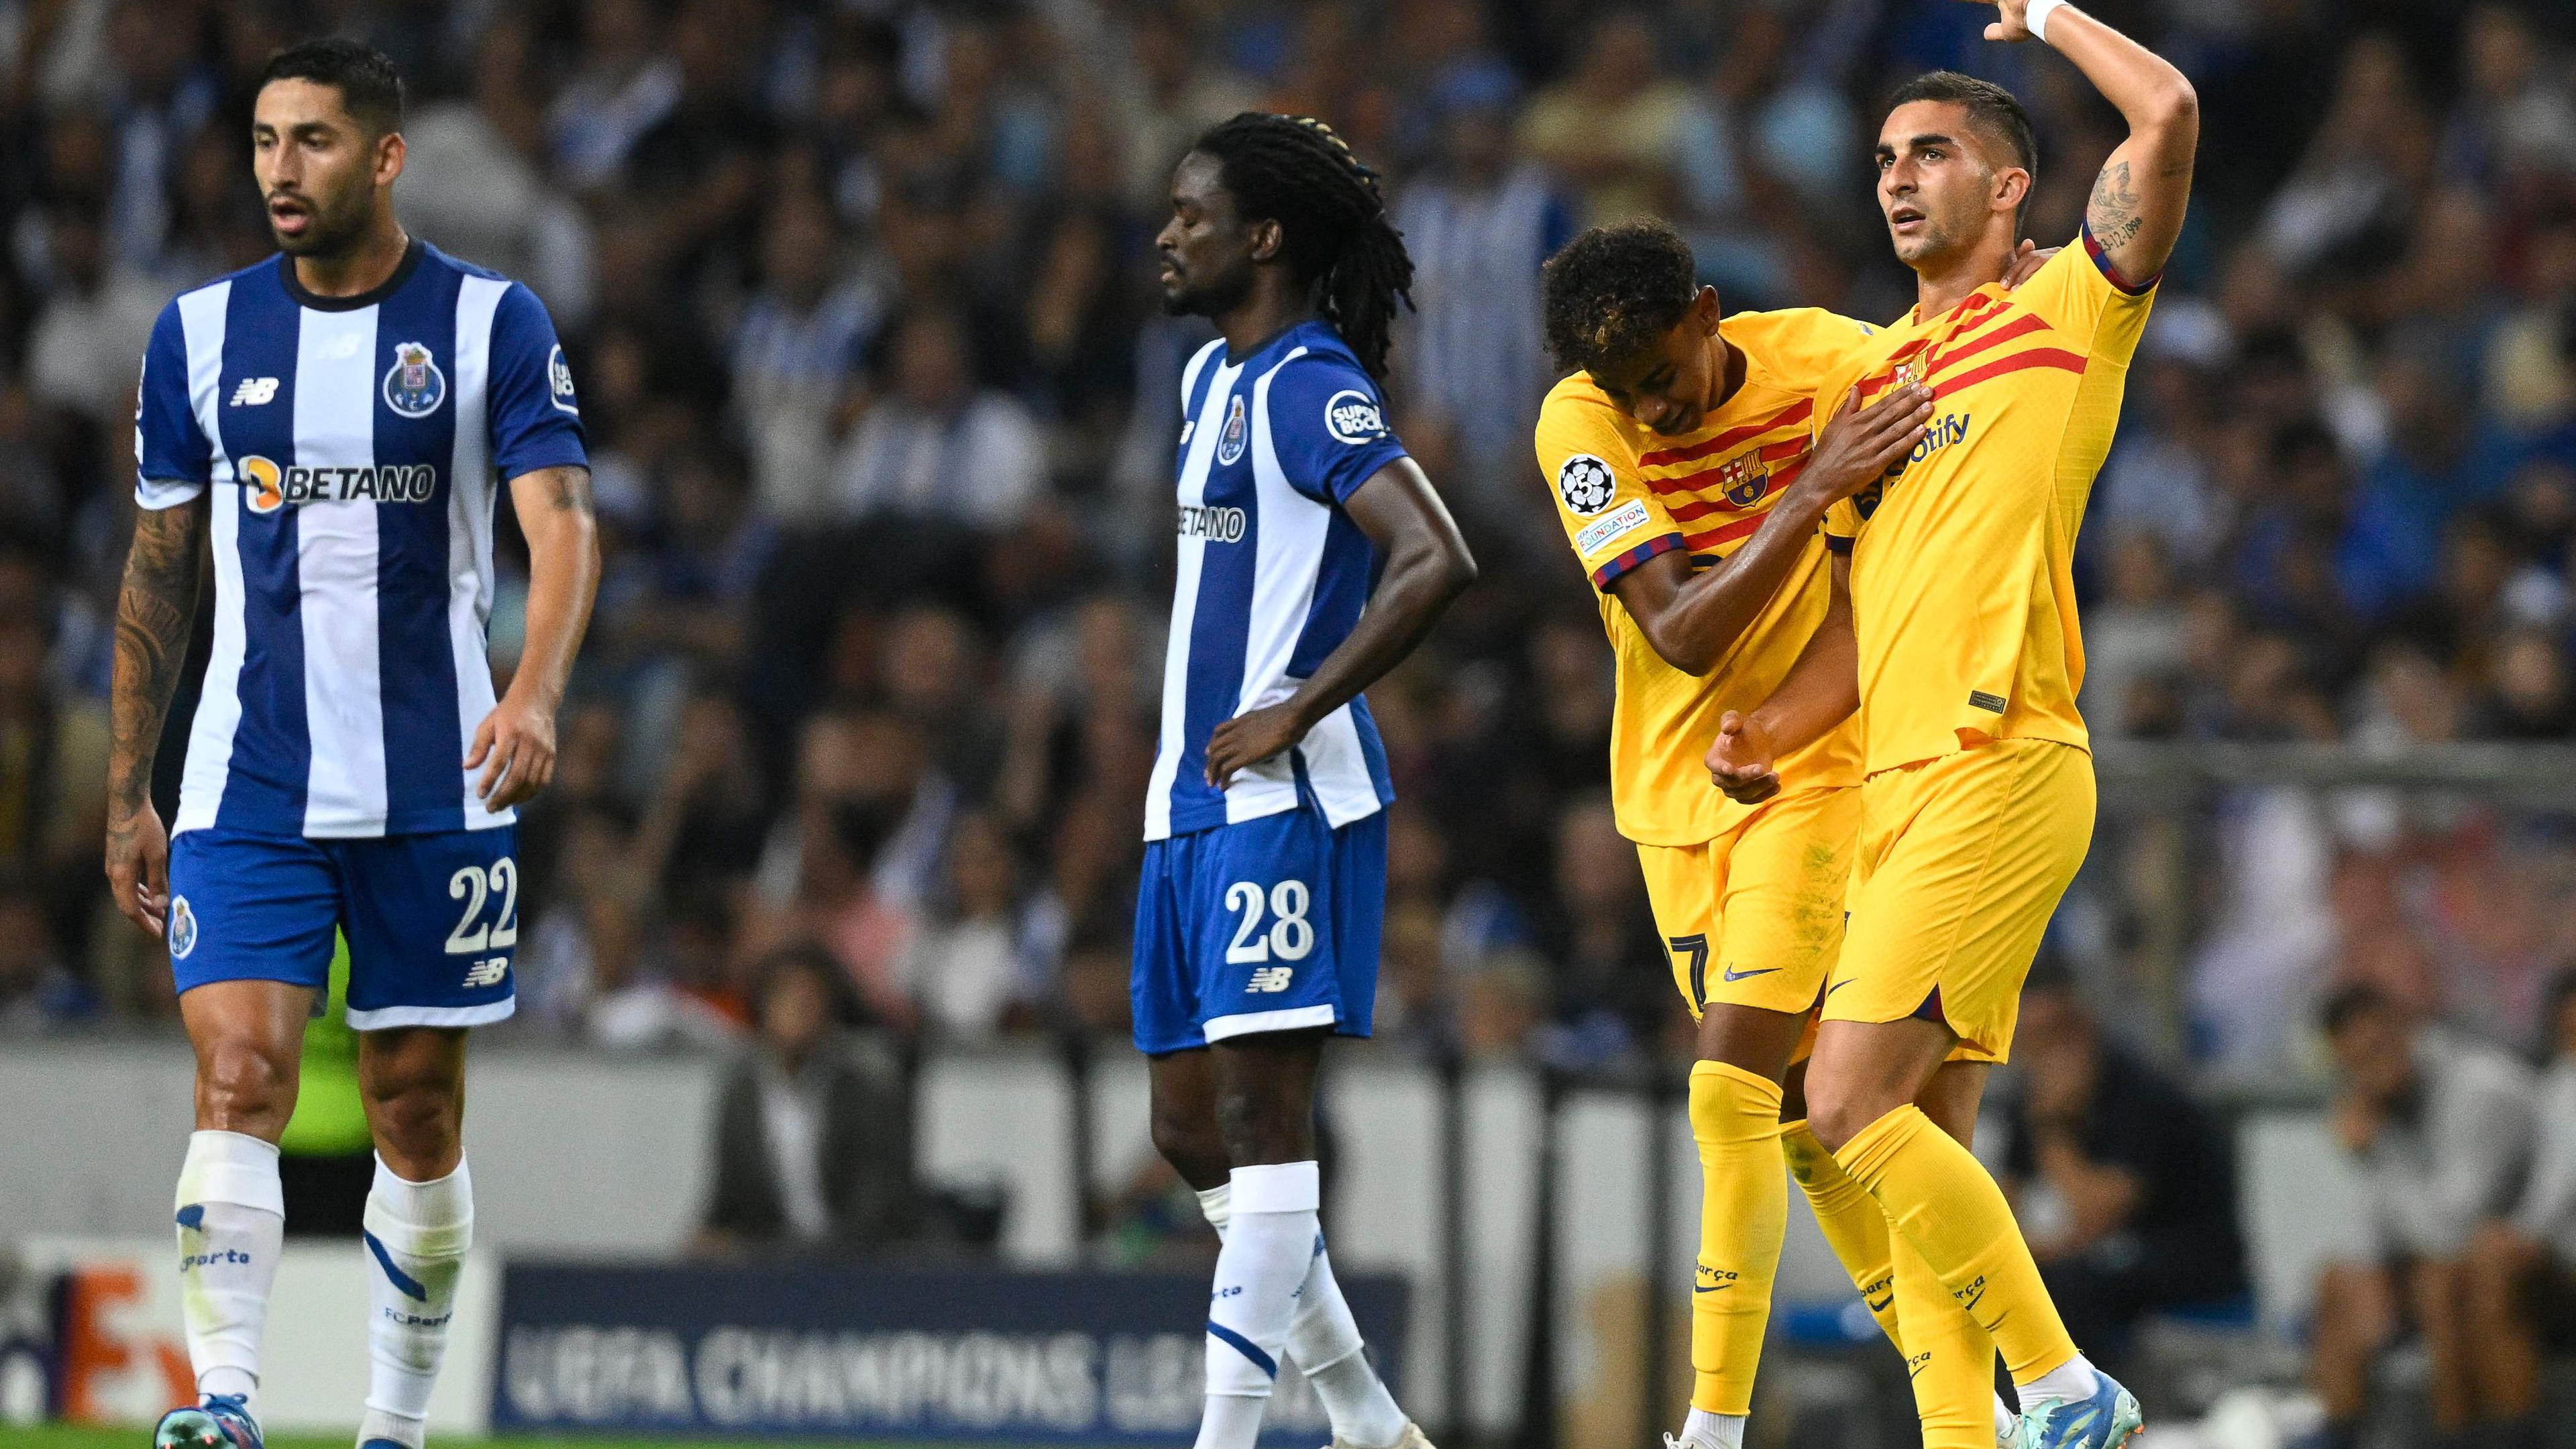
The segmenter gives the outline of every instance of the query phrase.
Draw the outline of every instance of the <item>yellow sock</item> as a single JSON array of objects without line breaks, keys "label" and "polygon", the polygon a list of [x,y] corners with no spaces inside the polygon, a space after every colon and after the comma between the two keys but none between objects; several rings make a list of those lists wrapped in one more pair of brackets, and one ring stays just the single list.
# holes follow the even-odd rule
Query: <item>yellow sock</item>
[{"label": "yellow sock", "polygon": [[1991,1336],[2016,1384],[2025,1384],[2075,1357],[2076,1352],[2000,1189],[1971,1152],[1910,1104],[1897,1108],[1866,1127],[1834,1155],[1844,1170],[1880,1202],[1894,1231],[1913,1245],[1953,1298]]},{"label": "yellow sock", "polygon": [[1901,1343],[1918,1412],[1924,1449],[1992,1449],[1994,1442],[1994,1342],[1985,1330],[1958,1306],[1913,1244],[1899,1234],[1892,1239],[1893,1295],[1901,1324]]},{"label": "yellow sock", "polygon": [[1901,1239],[1892,1240],[1884,1211],[1817,1141],[1805,1120],[1782,1125],[1781,1139],[1792,1175],[1806,1192],[1824,1234],[1880,1326],[1907,1362],[1926,1449],[1992,1449],[1992,1371],[1992,1340],[1952,1302],[1920,1255]]},{"label": "yellow sock", "polygon": [[1780,1125],[1781,1148],[1791,1175],[1807,1195],[1825,1239],[1849,1274],[1860,1297],[1892,1344],[1902,1347],[1892,1280],[1889,1232],[1885,1215],[1875,1200],[1840,1167],[1813,1134],[1805,1118]]},{"label": "yellow sock", "polygon": [[1712,1414],[1747,1415],[1767,1324],[1786,1219],[1787,1189],[1778,1145],[1781,1087],[1760,1076],[1722,1062],[1695,1063],[1690,1079],[1689,1113],[1703,1168],[1702,1234],[1692,1301],[1693,1407]]}]

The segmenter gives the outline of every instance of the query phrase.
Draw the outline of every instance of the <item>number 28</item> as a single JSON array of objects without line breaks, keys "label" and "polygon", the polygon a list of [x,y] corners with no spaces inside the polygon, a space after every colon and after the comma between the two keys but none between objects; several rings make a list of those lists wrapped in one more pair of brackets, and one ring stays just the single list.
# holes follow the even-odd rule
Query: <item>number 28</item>
[{"label": "number 28", "polygon": [[1260,930],[1264,915],[1265,895],[1258,882],[1238,881],[1228,886],[1224,899],[1227,910],[1244,913],[1224,959],[1230,964],[1270,961],[1273,957],[1288,961],[1302,960],[1313,951],[1316,931],[1307,917],[1311,901],[1309,887],[1302,881],[1291,879],[1279,881],[1267,894],[1267,907],[1276,918],[1265,935]]}]

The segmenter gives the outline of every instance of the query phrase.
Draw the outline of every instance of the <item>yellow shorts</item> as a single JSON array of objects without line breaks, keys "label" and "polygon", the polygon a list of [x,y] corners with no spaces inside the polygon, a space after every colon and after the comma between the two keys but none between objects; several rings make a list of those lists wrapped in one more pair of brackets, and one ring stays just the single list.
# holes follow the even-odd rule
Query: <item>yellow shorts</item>
[{"label": "yellow shorts", "polygon": [[1853,787],[1801,789],[1777,797],[1717,838],[1690,846],[1638,846],[1650,904],[1679,988],[1696,1019],[1711,1002],[1793,1013],[1811,1010],[1839,951],[1844,935],[1844,892],[1860,817],[1859,789]]},{"label": "yellow shorts", "polygon": [[1821,1011],[1824,1019],[1879,1022],[1938,1014],[1961,1039],[1952,1059],[2001,1062],[2008,1058],[2022,986],[2052,914],[2089,850],[2096,805],[2092,759],[2083,749],[2050,741],[2011,739],[1870,775],[1860,789],[1864,821],[1851,885],[1849,932]]}]

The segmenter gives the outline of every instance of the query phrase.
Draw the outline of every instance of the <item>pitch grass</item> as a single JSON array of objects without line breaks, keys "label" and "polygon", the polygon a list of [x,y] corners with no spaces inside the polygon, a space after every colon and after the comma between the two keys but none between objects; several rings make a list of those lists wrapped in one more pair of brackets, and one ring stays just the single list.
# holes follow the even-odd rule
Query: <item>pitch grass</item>
[{"label": "pitch grass", "polygon": [[[479,1440],[433,1439],[434,1449],[624,1449],[759,1449],[783,1449],[799,1441],[771,1439],[720,1441],[645,1440],[582,1436],[542,1438],[508,1437]],[[0,1427],[0,1444],[12,1449],[149,1449],[150,1432],[141,1428],[85,1428],[51,1426],[34,1428]],[[267,1449],[352,1449],[350,1435],[320,1437],[271,1435],[266,1438]],[[838,1440],[828,1441],[838,1449],[900,1449],[896,1446]]]}]

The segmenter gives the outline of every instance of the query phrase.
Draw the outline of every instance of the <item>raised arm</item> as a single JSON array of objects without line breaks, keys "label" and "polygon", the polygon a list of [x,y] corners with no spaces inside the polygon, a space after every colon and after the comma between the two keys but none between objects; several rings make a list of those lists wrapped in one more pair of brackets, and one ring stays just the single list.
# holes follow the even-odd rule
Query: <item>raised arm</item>
[{"label": "raised arm", "polygon": [[1455,523],[1425,474],[1410,457],[1395,457],[1350,494],[1345,509],[1386,561],[1355,628],[1287,700],[1225,720],[1211,734],[1206,755],[1206,778],[1222,790],[1236,772],[1288,749],[1324,718],[1362,692],[1413,650],[1450,602],[1476,578],[1477,568]]},{"label": "raised arm", "polygon": [[191,635],[210,505],[202,495],[171,507],[139,510],[118,600],[111,693],[112,724],[105,865],[117,909],[151,935],[162,935],[167,901],[168,833],[149,797],[157,749]]},{"label": "raised arm", "polygon": [[2170,256],[2184,225],[2199,135],[2199,111],[2195,89],[2176,67],[2106,24],[2059,0],[1998,0],[2002,18],[1985,30],[1989,40],[2016,41],[2036,36],[2067,57],[2123,116],[2130,134],[2112,153],[2096,181],[2087,209],[2087,229],[2120,280],[2139,288],[2159,274]]},{"label": "raised arm", "polygon": [[1783,492],[1752,537],[1731,555],[1693,576],[1687,554],[1678,551],[1658,556],[1614,579],[1609,586],[1657,654],[1671,665],[1695,676],[1707,673],[1727,654],[1762,611],[1802,553],[1828,508],[1866,486],[1920,441],[1932,407],[1931,393],[1909,384],[1863,409],[1857,406],[1857,388],[1825,429],[1798,477]]},{"label": "raised arm", "polygon": [[506,695],[478,727],[464,766],[482,770],[476,793],[492,814],[533,797],[553,776],[556,754],[555,717],[592,610],[601,571],[588,468],[568,465],[537,468],[510,480],[512,503],[531,556],[525,644]]}]

